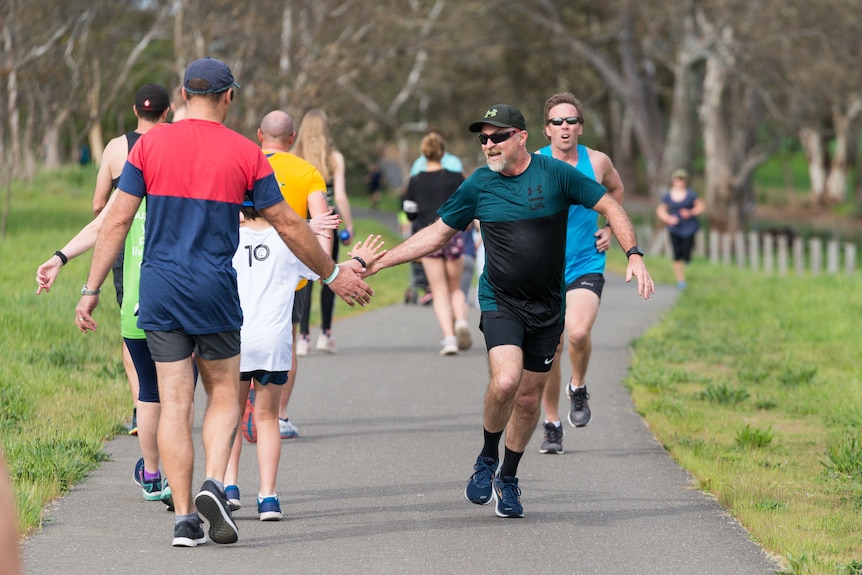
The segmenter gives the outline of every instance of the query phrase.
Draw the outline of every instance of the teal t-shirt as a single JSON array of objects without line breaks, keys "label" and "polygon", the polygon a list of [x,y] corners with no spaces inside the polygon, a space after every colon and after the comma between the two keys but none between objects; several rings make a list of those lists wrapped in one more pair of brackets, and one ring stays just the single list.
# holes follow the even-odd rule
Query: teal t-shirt
[{"label": "teal t-shirt", "polygon": [[465,229],[473,219],[479,219],[485,250],[485,267],[479,282],[479,301],[482,311],[495,311],[501,304],[518,314],[527,325],[542,327],[560,323],[565,287],[563,276],[565,259],[568,210],[570,205],[582,205],[591,209],[607,191],[603,186],[566,163],[544,156],[532,154],[530,164],[522,174],[510,177],[493,172],[486,167],[478,168],[437,212],[447,226],[460,230]]}]

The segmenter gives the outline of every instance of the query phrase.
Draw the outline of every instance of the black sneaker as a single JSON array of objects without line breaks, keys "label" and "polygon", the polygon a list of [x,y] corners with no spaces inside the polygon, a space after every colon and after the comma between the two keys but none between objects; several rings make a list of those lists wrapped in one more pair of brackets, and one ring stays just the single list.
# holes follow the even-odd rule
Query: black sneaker
[{"label": "black sneaker", "polygon": [[544,439],[539,451],[543,454],[563,454],[562,440],[564,433],[562,426],[558,426],[551,422],[546,422],[544,425]]},{"label": "black sneaker", "polygon": [[194,547],[206,543],[207,540],[202,527],[200,517],[196,519],[183,521],[175,524],[173,541],[172,545],[176,547]]},{"label": "black sneaker", "polygon": [[582,427],[587,425],[591,420],[591,412],[588,401],[590,397],[586,385],[572,390],[571,384],[567,384],[566,388],[566,392],[570,399],[571,405],[568,416],[568,420],[571,425],[575,427]]},{"label": "black sneaker", "polygon": [[206,480],[203,484],[200,491],[195,498],[195,505],[200,513],[209,523],[209,537],[215,542],[221,544],[235,543],[238,539],[238,529],[232,517],[231,511],[223,490],[219,489],[212,480]]},{"label": "black sneaker", "polygon": [[521,491],[518,485],[518,478],[512,477],[503,477],[495,476],[493,483],[494,484],[493,495],[495,502],[495,513],[498,517],[507,518],[524,518],[524,512],[520,500]]}]

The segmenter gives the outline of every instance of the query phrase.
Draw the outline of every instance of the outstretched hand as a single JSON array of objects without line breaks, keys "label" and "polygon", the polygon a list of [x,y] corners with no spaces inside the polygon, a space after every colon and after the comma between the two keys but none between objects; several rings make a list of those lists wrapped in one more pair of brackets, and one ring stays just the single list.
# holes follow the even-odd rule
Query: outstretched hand
[{"label": "outstretched hand", "polygon": [[335,214],[332,209],[327,212],[314,217],[309,220],[309,225],[311,229],[315,234],[328,239],[333,238],[329,230],[337,229],[341,223],[341,219],[339,215]]},{"label": "outstretched hand", "polygon": [[57,256],[52,256],[51,258],[39,266],[37,270],[36,281],[38,285],[36,295],[39,295],[43,290],[47,293],[59,274],[61,268],[63,264]]},{"label": "outstretched hand", "polygon": [[626,272],[626,283],[630,282],[634,276],[637,278],[638,290],[638,294],[646,300],[655,293],[655,285],[647,269],[642,257],[637,255],[632,255],[629,260]]},{"label": "outstretched hand", "polygon": [[370,266],[386,253],[382,248],[385,242],[382,240],[380,235],[371,234],[362,242],[357,242],[348,254],[353,258],[360,258],[365,264],[362,271],[367,267]]}]

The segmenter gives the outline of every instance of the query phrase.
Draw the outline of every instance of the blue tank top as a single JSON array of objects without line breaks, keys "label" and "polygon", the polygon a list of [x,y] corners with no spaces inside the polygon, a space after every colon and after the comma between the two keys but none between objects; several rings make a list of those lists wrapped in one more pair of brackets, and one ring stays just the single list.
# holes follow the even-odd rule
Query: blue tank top
[{"label": "blue tank top", "polygon": [[[566,247],[565,281],[567,286],[583,275],[590,273],[604,273],[606,260],[605,253],[597,251],[595,247],[596,239],[594,235],[598,228],[598,214],[594,210],[578,205],[569,206]],[[587,148],[582,145],[577,145],[578,161],[576,168],[585,175],[596,181],[595,173],[590,160]],[[547,146],[536,152],[542,155],[552,156],[551,146]]]}]

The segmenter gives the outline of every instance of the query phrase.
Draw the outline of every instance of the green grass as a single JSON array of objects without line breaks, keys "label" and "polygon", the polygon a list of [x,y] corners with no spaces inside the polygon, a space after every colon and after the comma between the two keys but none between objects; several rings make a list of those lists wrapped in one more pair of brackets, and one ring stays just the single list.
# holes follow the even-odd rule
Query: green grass
[{"label": "green grass", "polygon": [[[627,381],[637,409],[675,460],[692,473],[701,488],[709,492],[750,530],[753,539],[784,560],[789,573],[827,573],[856,572],[862,553],[862,432],[862,372],[858,342],[862,336],[862,325],[850,318],[860,317],[862,302],[858,296],[859,277],[833,276],[815,283],[811,277],[776,277],[694,261],[687,272],[689,287],[664,319],[635,343],[632,371]],[[667,281],[666,261],[650,261],[651,271]]]}]

